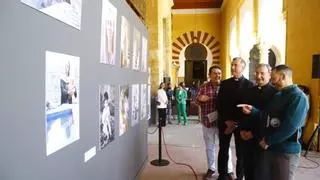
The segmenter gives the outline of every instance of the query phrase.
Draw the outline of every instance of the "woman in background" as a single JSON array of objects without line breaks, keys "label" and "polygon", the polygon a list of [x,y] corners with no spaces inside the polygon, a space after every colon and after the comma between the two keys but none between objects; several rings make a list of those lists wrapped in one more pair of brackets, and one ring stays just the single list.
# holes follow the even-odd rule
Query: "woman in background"
[{"label": "woman in background", "polygon": [[183,116],[184,120],[184,125],[187,125],[188,123],[187,117],[186,114],[186,104],[187,96],[187,92],[183,87],[183,83],[182,81],[179,85],[178,90],[177,90],[175,95],[177,111],[178,111],[178,125],[180,124],[181,120],[181,116]]},{"label": "woman in background", "polygon": [[159,117],[159,125],[164,126],[166,126],[166,112],[168,101],[167,95],[165,89],[165,83],[161,82],[159,88],[157,92],[157,106]]}]

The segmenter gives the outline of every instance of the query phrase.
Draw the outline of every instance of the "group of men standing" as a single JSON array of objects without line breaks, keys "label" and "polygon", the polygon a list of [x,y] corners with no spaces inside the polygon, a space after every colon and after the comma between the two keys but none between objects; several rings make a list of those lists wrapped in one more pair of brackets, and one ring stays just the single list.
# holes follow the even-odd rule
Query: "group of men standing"
[{"label": "group of men standing", "polygon": [[[203,179],[208,179],[214,176],[216,171],[214,154],[215,148],[214,144],[216,134],[219,138],[218,169],[219,176],[219,180],[239,179],[254,180],[292,180],[296,169],[299,163],[301,146],[298,140],[301,134],[300,129],[306,117],[309,106],[307,98],[304,94],[292,81],[292,71],[287,65],[281,65],[277,66],[272,70],[268,64],[259,64],[256,68],[256,84],[245,78],[243,74],[246,64],[242,58],[238,57],[233,59],[231,64],[232,76],[231,78],[221,81],[221,68],[218,66],[212,66],[209,70],[209,74],[210,82],[201,86],[197,93],[196,99],[201,109],[201,119],[203,126],[203,134],[206,146],[206,151],[208,163],[208,169]],[[230,142],[232,134],[234,134],[236,151],[236,177],[232,172],[232,168],[230,148]]]}]

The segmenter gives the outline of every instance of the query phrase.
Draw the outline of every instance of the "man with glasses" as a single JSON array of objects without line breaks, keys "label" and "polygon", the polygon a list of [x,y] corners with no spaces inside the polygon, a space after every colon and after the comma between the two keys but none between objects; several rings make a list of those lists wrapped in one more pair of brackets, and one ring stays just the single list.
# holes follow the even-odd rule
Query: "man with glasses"
[{"label": "man with glasses", "polygon": [[[255,119],[249,116],[248,116],[240,122],[240,135],[243,141],[242,145],[244,165],[244,175],[246,180],[261,180],[266,176],[262,173],[264,168],[260,165],[263,165],[263,150],[259,146],[259,141],[262,140],[264,125],[261,121]],[[255,79],[256,77],[256,85],[248,90],[246,99],[246,103],[254,106],[260,109],[264,109],[265,107],[276,92],[275,87],[271,85],[270,81],[271,77],[271,69],[270,65],[266,64],[259,64],[256,68]]]}]

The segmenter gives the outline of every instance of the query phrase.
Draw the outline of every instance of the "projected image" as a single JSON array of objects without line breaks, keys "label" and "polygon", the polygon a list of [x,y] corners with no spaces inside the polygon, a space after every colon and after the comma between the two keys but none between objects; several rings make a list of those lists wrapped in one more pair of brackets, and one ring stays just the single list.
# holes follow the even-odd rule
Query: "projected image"
[{"label": "projected image", "polygon": [[128,129],[129,115],[129,85],[121,85],[120,88],[119,106],[119,134],[120,136],[124,134],[127,130]]},{"label": "projected image", "polygon": [[49,155],[72,143],[80,138],[79,133],[79,62],[81,58],[64,54],[46,51],[46,101],[45,105],[46,113],[46,153]]},{"label": "projected image", "polygon": [[101,56],[100,61],[101,63],[114,65],[115,63],[116,42],[116,27],[117,13],[117,9],[107,0],[103,0],[102,11],[102,23],[101,28],[102,26],[101,33]]},{"label": "projected image", "polygon": [[115,104],[116,86],[110,85],[101,85],[100,87],[99,85],[100,104],[99,111],[100,109],[99,117],[100,137],[99,135],[100,141],[100,149],[103,149],[108,143],[112,142],[115,138]]},{"label": "projected image", "polygon": [[30,6],[42,12],[59,20],[78,29],[80,29],[81,25],[81,18],[82,4],[82,0],[21,0],[21,2]]},{"label": "projected image", "polygon": [[145,117],[146,119],[147,113],[147,103],[146,105],[147,97],[147,85],[145,84],[141,84],[141,119],[142,121]]},{"label": "projected image", "polygon": [[122,15],[121,22],[121,48],[120,55],[121,63],[121,67],[126,68],[128,68],[130,64],[129,53],[129,43],[130,39],[129,30],[129,23],[127,19],[123,16]]},{"label": "projected image", "polygon": [[139,119],[139,84],[133,84],[132,87],[132,107],[131,118],[132,122],[131,120],[131,125],[132,127],[136,125],[137,123],[138,125]]},{"label": "projected image", "polygon": [[139,29],[134,28],[133,35],[133,59],[132,57],[133,67],[131,67],[135,70],[139,70],[139,66],[141,54],[141,35],[139,31],[137,30]]},{"label": "projected image", "polygon": [[148,41],[147,40],[143,35],[142,37],[142,46],[141,50],[142,49],[141,64],[141,71],[146,72],[147,70],[147,50],[148,52],[147,45]]}]

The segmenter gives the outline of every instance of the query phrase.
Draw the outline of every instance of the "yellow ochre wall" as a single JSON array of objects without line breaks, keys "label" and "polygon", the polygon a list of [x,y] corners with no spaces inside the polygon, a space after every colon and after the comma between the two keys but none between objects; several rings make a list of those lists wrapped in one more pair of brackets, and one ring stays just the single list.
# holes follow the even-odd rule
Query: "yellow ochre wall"
[{"label": "yellow ochre wall", "polygon": [[314,123],[309,122],[307,126],[306,136],[305,140],[308,139],[315,127],[315,123],[319,122],[318,121],[319,115],[318,109],[319,105],[318,99],[320,94],[319,87],[319,80],[313,79],[311,78],[312,68],[312,54],[320,54],[320,16],[318,12],[320,8],[320,0],[310,0],[306,1],[296,0],[285,0],[284,4],[287,10],[287,43],[286,52],[287,56],[286,61],[287,65],[292,68],[294,76],[293,77],[294,83],[306,85],[308,87],[310,87],[312,100],[311,119]]},{"label": "yellow ochre wall", "polygon": [[173,26],[172,31],[172,40],[174,40],[186,32],[195,31],[195,32],[201,30],[199,31],[207,32],[210,34],[208,35],[213,35],[219,42],[221,38],[220,29],[221,31],[220,24],[220,14],[218,11],[217,13],[205,14],[195,14],[197,15],[191,14],[173,14],[172,19]]},{"label": "yellow ochre wall", "polygon": [[[172,42],[177,42],[177,38],[180,36],[183,37],[183,34],[186,33],[190,35],[190,31],[195,31],[195,35],[197,35],[196,31],[200,31],[209,33],[208,37],[212,36],[216,37],[215,38],[214,42],[219,41],[221,45],[221,36],[220,17],[220,12],[218,9],[217,12],[204,14],[194,14],[192,11],[191,14],[173,14],[172,17]],[[174,84],[175,82],[177,73],[172,73],[172,78]],[[203,33],[200,40],[200,42],[203,37]],[[221,48],[220,44],[219,48]],[[208,66],[210,66],[209,63]]]},{"label": "yellow ochre wall", "polygon": [[[286,58],[285,63],[293,69],[293,79],[295,84],[303,84],[310,88],[311,94],[311,110],[310,115],[304,136],[304,141],[308,140],[315,127],[317,121],[318,122],[319,115],[318,110],[319,104],[318,100],[320,95],[319,84],[320,84],[319,80],[311,79],[312,63],[312,54],[320,54],[320,17],[318,11],[320,8],[320,0],[314,0],[302,1],[300,0],[284,0],[284,14],[287,18]],[[222,34],[221,47],[221,61],[224,71],[224,77],[230,77],[230,61],[228,57],[229,51],[229,26],[232,18],[237,15],[239,9],[244,0],[225,0],[221,10],[221,30]],[[254,0],[255,6],[254,12],[258,11],[257,0]],[[257,29],[257,21],[258,17],[256,15],[255,20],[254,29]],[[238,29],[239,29],[239,23],[237,23]]]},{"label": "yellow ochre wall", "polygon": [[[230,68],[230,60],[228,55],[229,53],[229,48],[230,28],[230,23],[233,17],[236,16],[240,7],[243,2],[243,0],[224,0],[221,10],[221,32],[222,36],[221,43],[221,53],[220,51],[221,56],[220,61],[221,59],[221,63],[223,70],[223,78],[227,78],[231,76]],[[239,30],[239,23],[237,23],[237,27]],[[239,45],[239,38],[238,36],[237,39]],[[239,32],[238,35],[239,36]]]}]

